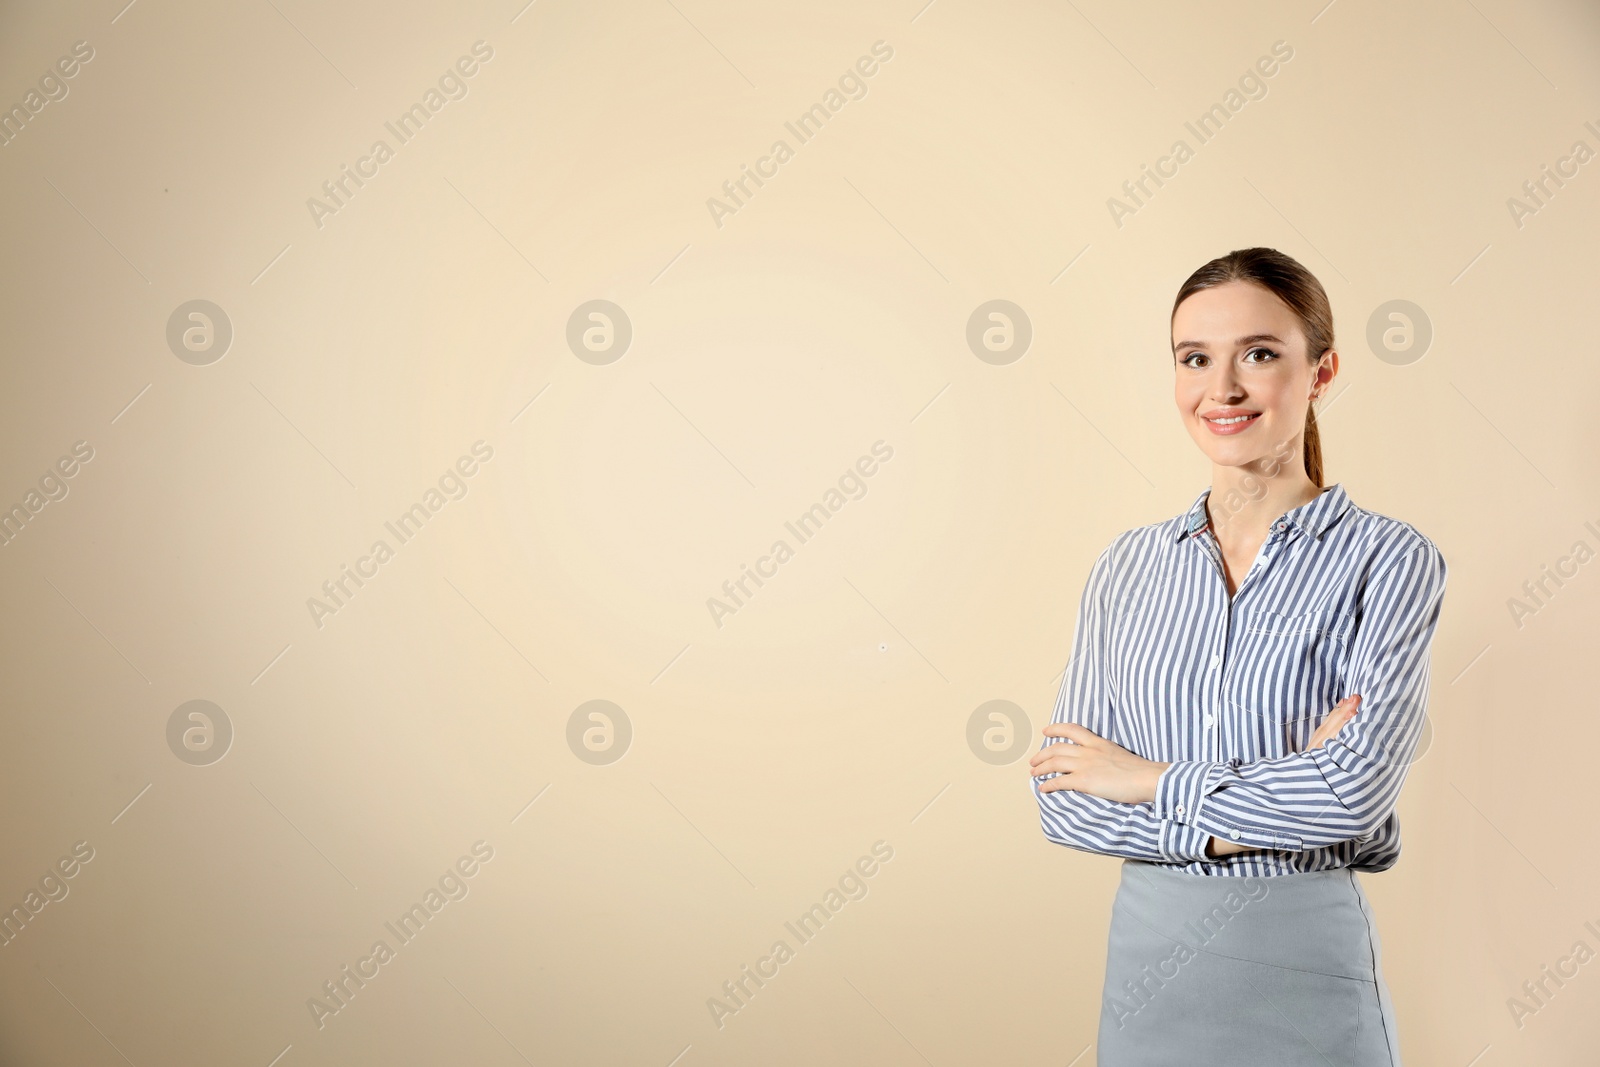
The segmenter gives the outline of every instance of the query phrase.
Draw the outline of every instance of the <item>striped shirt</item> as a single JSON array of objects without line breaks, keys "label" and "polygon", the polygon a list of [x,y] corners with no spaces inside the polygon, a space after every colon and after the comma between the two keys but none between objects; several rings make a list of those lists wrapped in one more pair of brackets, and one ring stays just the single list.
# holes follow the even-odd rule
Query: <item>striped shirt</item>
[{"label": "striped shirt", "polygon": [[[1336,484],[1276,519],[1234,597],[1226,591],[1220,547],[1209,525],[1206,488],[1184,515],[1122,532],[1096,559],[1082,595],[1071,654],[1051,722],[1073,722],[1149,760],[1170,763],[1159,778],[1154,801],[1128,805],[1072,790],[1041,792],[1031,777],[1046,838],[1074,849],[1145,861],[1199,875],[1262,876],[1345,867],[1371,873],[1393,867],[1401,851],[1396,803],[1425,726],[1430,649],[1447,581],[1446,563],[1435,545],[1408,523],[1362,509]],[[1315,729],[1339,701],[1356,692],[1363,697],[1356,715],[1318,749],[1304,750]],[[1211,836],[1253,847],[1251,851],[1209,859],[1204,852]]]}]

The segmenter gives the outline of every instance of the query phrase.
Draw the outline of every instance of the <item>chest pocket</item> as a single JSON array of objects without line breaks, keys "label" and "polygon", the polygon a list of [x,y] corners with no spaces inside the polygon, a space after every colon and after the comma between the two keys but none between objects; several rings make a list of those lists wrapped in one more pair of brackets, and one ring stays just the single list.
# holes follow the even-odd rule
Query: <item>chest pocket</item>
[{"label": "chest pocket", "polygon": [[1297,614],[1285,614],[1268,611],[1255,612],[1246,624],[1245,633],[1273,637],[1300,637],[1310,642],[1319,638],[1344,644],[1353,630],[1354,619],[1350,614],[1334,609],[1317,609]]},{"label": "chest pocket", "polygon": [[1285,751],[1299,751],[1312,730],[1346,694],[1341,687],[1350,643],[1356,627],[1353,615],[1336,609],[1325,608],[1296,613],[1255,611],[1244,622],[1236,668],[1232,675],[1232,700],[1247,709],[1259,728],[1283,731],[1272,744],[1282,744]]}]

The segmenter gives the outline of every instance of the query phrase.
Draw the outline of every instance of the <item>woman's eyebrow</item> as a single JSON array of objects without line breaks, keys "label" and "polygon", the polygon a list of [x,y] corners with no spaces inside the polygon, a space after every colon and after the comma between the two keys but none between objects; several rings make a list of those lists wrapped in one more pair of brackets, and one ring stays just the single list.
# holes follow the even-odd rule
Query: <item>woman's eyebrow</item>
[{"label": "woman's eyebrow", "polygon": [[[1286,344],[1283,340],[1275,335],[1263,333],[1243,336],[1236,340],[1235,347],[1241,347],[1248,344],[1265,341],[1281,344]],[[1183,341],[1174,346],[1174,353],[1187,348],[1204,348],[1206,343],[1199,341]]]}]

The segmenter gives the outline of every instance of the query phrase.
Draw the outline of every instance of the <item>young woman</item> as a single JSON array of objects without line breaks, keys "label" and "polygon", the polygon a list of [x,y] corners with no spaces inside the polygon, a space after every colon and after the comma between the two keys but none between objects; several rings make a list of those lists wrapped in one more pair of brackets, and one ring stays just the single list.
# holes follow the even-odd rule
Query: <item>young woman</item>
[{"label": "young woman", "polygon": [[1338,370],[1330,306],[1324,288],[1301,264],[1272,248],[1232,251],[1200,268],[1180,287],[1171,319],[1177,413],[1212,465],[1211,484],[1182,515],[1120,533],[1096,559],[1081,600],[1070,660],[1042,748],[1029,759],[1045,837],[1067,847],[1124,859],[1109,932],[1098,1049],[1099,1067],[1169,1064],[1399,1065],[1399,1044],[1372,911],[1354,872],[1388,870],[1401,852],[1395,804],[1424,727],[1430,648],[1447,583],[1440,551],[1410,524],[1358,507],[1339,483],[1325,487],[1313,401],[1326,393]]}]

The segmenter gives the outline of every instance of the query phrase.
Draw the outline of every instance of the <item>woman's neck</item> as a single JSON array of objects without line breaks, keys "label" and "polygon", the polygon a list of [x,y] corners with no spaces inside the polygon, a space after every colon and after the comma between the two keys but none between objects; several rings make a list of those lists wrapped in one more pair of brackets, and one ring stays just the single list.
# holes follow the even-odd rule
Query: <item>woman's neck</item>
[{"label": "woman's neck", "polygon": [[1288,511],[1314,500],[1322,492],[1301,470],[1269,480],[1231,466],[1214,468],[1211,492],[1207,500],[1207,510],[1214,534],[1220,542],[1235,534],[1247,538],[1262,536],[1272,522]]}]

